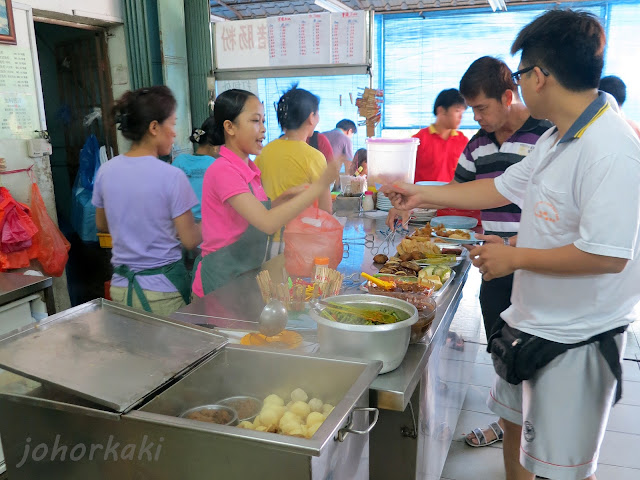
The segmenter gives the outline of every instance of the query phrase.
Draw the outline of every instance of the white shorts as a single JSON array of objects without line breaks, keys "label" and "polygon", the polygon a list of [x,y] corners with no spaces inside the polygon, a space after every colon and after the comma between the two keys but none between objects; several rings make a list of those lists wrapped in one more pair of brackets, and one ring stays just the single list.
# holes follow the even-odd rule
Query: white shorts
[{"label": "white shorts", "polygon": [[[604,436],[610,410],[613,404],[617,382],[607,363],[599,350],[598,342],[569,350],[538,371],[533,378],[515,386],[497,376],[489,397],[487,404],[492,411],[508,421],[522,426],[520,462],[525,469],[537,475],[557,480],[582,480],[595,473],[601,443]],[[614,336],[622,358],[627,332]]]}]

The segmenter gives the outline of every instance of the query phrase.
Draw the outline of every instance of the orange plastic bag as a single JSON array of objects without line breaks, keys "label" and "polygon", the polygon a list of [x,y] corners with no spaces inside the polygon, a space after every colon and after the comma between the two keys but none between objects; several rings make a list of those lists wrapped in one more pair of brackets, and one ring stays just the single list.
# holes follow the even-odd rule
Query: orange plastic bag
[{"label": "orange plastic bag", "polygon": [[31,198],[31,213],[33,221],[39,230],[33,238],[33,244],[29,250],[31,258],[37,258],[42,266],[44,271],[49,275],[56,276],[61,276],[68,260],[68,252],[70,248],[70,244],[51,219],[48,214],[38,187],[36,183],[32,183]]},{"label": "orange plastic bag", "polygon": [[329,268],[336,269],[343,256],[343,226],[337,219],[325,211],[314,207],[309,207],[287,225],[284,232],[284,244],[285,268],[290,275],[302,277],[309,277],[313,275],[314,257],[329,257]]}]

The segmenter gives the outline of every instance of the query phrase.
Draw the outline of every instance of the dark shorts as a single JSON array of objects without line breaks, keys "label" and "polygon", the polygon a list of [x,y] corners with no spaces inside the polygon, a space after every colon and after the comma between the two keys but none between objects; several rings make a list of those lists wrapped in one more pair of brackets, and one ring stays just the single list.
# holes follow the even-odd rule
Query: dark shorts
[{"label": "dark shorts", "polygon": [[500,318],[500,314],[508,308],[511,304],[510,299],[512,291],[513,278],[513,274],[504,277],[498,278],[488,281],[482,281],[479,298],[482,312],[487,339],[489,338],[495,326]]}]

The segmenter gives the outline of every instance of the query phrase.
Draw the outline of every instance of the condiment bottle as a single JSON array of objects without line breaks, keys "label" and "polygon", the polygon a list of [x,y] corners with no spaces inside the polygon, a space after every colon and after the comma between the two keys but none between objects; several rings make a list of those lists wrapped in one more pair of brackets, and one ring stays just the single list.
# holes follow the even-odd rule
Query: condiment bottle
[{"label": "condiment bottle", "polygon": [[329,257],[314,257],[314,273],[313,280],[314,278],[314,283],[319,284],[324,282],[328,282],[329,278]]},{"label": "condiment bottle", "polygon": [[363,200],[362,205],[363,211],[371,211],[375,209],[375,207],[373,199],[373,192],[369,191],[366,191]]}]

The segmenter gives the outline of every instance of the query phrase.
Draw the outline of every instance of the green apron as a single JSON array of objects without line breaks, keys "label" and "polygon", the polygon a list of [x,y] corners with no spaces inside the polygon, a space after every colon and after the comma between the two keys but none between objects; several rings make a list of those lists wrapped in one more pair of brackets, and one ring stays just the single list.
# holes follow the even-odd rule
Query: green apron
[{"label": "green apron", "polygon": [[132,306],[132,298],[134,289],[145,311],[152,312],[149,303],[136,277],[139,276],[164,275],[176,288],[183,298],[186,304],[190,304],[191,292],[191,285],[190,276],[182,260],[176,262],[162,267],[134,272],[126,265],[121,265],[114,268],[114,273],[128,279],[127,306]]},{"label": "green apron", "polygon": [[[197,259],[194,266],[194,274],[199,263],[201,263],[200,273],[203,291],[205,295],[219,288],[240,275],[249,271],[260,268],[264,261],[269,239],[268,235],[249,224],[244,233],[233,243]],[[268,210],[271,206],[271,200],[261,202]],[[249,188],[254,193],[250,183]]]}]

